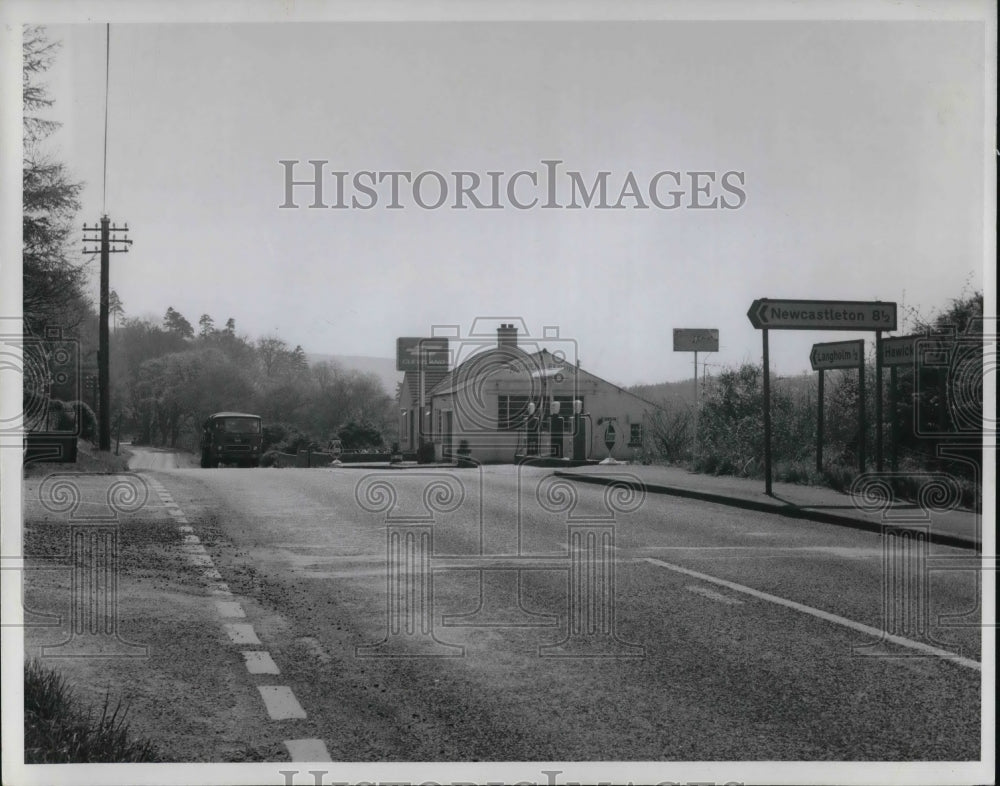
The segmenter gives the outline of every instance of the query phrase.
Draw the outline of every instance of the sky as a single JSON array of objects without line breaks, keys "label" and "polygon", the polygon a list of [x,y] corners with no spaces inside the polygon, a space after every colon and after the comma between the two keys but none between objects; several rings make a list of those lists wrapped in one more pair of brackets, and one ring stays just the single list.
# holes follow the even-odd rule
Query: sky
[{"label": "sky", "polygon": [[[673,328],[717,328],[721,350],[707,357],[709,373],[761,357],[761,337],[745,315],[754,298],[882,300],[900,303],[900,331],[911,306],[928,315],[984,282],[987,97],[986,28],[979,22],[901,21],[343,22],[299,24],[111,24],[106,211],[116,223],[129,222],[132,251],[112,258],[111,282],[130,316],[160,317],[171,306],[195,324],[204,312],[252,337],[275,335],[312,353],[393,357],[398,336],[430,336],[438,325],[458,326],[458,333],[517,319],[536,338],[551,326],[585,369],[623,385],[691,378],[692,355],[671,350]],[[299,209],[284,209],[284,160],[297,160],[296,178],[310,175],[309,159],[327,160],[325,171],[347,171],[347,186],[358,171],[456,172],[544,172],[543,160],[557,160],[589,182],[607,170],[612,204],[630,171],[643,191],[659,171],[717,173],[710,195],[741,203],[736,209],[691,209],[689,186],[678,209],[593,209],[485,209],[421,208],[403,182],[399,209],[389,209],[385,183],[374,209],[309,209],[311,190],[295,190]],[[104,24],[54,24],[48,34],[63,45],[47,80],[60,127],[48,147],[86,187],[79,222],[94,223],[102,213],[105,47]],[[807,371],[810,344],[872,334],[785,331],[770,338],[772,370],[783,376]],[[739,172],[744,200],[719,188],[725,172]],[[546,195],[522,179],[519,199]],[[569,202],[568,175],[561,176],[559,200]],[[327,203],[334,201],[332,174],[325,182]],[[434,202],[433,179],[421,193]]]}]

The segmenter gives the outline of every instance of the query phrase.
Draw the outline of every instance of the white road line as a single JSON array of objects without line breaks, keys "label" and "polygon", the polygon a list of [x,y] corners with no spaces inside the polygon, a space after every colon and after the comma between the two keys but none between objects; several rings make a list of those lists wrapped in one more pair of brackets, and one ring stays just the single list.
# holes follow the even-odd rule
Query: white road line
[{"label": "white road line", "polygon": [[238,644],[247,644],[260,645],[261,643],[254,630],[252,624],[240,623],[227,623],[222,626],[233,643]]},{"label": "white road line", "polygon": [[677,572],[798,611],[832,623],[840,625],[907,648],[923,652],[974,670],[981,671],[981,664],[977,661],[960,656],[955,653],[930,645],[885,632],[877,628],[842,617],[742,585],[659,560],[647,557],[639,560]]},{"label": "white road line", "polygon": [[277,686],[265,685],[258,688],[271,720],[303,719],[307,717],[305,712],[288,686]]},{"label": "white road line", "polygon": [[292,761],[303,762],[328,762],[332,761],[330,756],[323,741],[318,739],[301,739],[297,740],[288,740],[284,743],[289,752],[290,757]]},{"label": "white road line", "polygon": [[687,585],[684,589],[707,598],[731,605],[743,605],[742,601],[722,594],[710,589],[696,585]]},{"label": "white road line", "polygon": [[260,650],[241,651],[245,660],[245,664],[249,673],[254,674],[279,674],[280,672],[277,666],[268,652]]},{"label": "white road line", "polygon": [[230,618],[242,618],[247,617],[239,602],[235,601],[221,601],[217,600],[215,603],[216,608],[220,616]]}]

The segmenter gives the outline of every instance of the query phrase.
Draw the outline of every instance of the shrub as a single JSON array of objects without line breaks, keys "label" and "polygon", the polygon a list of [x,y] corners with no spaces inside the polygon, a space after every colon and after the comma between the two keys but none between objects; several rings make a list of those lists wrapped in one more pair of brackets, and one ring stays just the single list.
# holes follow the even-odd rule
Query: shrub
[{"label": "shrub", "polygon": [[65,680],[58,672],[42,667],[35,659],[26,665],[24,676],[24,719],[25,727],[24,754],[26,763],[71,763],[94,762],[109,763],[158,761],[159,757],[151,742],[133,737],[126,719],[128,708],[118,701],[112,710],[107,694],[99,718],[91,710],[84,713],[75,701]]}]

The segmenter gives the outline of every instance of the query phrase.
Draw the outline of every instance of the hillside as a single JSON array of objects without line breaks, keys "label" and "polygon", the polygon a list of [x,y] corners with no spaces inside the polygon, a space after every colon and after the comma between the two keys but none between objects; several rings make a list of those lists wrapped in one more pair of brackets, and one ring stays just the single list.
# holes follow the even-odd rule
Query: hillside
[{"label": "hillside", "polygon": [[374,374],[381,380],[384,389],[390,396],[395,397],[397,383],[401,382],[403,378],[403,373],[396,370],[395,359],[377,357],[307,353],[306,357],[309,364],[314,365],[324,362],[332,362],[345,369]]}]

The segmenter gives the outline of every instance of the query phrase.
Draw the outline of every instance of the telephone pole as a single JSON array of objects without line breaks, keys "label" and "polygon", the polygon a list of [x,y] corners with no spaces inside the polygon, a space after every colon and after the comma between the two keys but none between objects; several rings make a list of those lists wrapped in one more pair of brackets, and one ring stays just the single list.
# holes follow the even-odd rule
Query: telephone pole
[{"label": "telephone pole", "polygon": [[[111,224],[108,215],[102,215],[99,226],[88,227],[84,225],[84,254],[100,254],[100,284],[98,382],[99,403],[97,416],[98,420],[98,449],[102,451],[110,451],[110,399],[109,366],[109,258],[111,253],[127,253],[132,242],[127,237],[128,227],[127,223],[121,228]],[[90,248],[87,244],[95,244]]]}]

